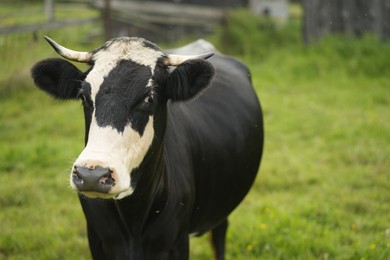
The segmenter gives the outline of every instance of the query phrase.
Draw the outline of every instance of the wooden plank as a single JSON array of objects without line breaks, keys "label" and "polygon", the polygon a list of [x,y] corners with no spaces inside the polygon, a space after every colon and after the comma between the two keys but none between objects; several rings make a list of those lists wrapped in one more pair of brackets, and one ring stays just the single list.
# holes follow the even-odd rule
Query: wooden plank
[{"label": "wooden plank", "polygon": [[[177,4],[157,2],[139,2],[125,1],[127,2],[119,1],[111,1],[111,10],[123,13],[134,14],[138,14],[149,15],[148,17],[154,16],[158,17],[159,22],[164,23],[167,21],[167,23],[171,23],[176,19],[181,19],[177,21],[179,22],[188,21],[196,19],[202,19],[205,21],[209,20],[210,22],[214,23],[222,20],[223,14],[223,10],[219,8],[205,7],[198,6],[194,5],[182,4]],[[91,4],[96,8],[103,9],[104,5],[103,0],[97,0]]]},{"label": "wooden plank", "polygon": [[116,12],[112,12],[111,19],[119,21],[119,20],[123,21],[127,20],[147,23],[165,25],[171,25],[190,26],[194,27],[198,26],[207,27],[213,27],[215,24],[220,22],[219,20],[215,20],[211,21],[212,20],[198,19],[190,19],[187,17],[176,16],[174,17],[169,17],[158,15],[154,15],[138,13],[126,13],[122,11]]},{"label": "wooden plank", "polygon": [[32,32],[46,30],[54,29],[63,27],[76,26],[93,23],[99,22],[100,20],[101,19],[97,19],[93,18],[95,19],[88,19],[72,20],[54,21],[49,23],[45,23],[28,25],[19,25],[4,27],[0,27],[0,35],[3,35],[15,33],[19,33]]}]

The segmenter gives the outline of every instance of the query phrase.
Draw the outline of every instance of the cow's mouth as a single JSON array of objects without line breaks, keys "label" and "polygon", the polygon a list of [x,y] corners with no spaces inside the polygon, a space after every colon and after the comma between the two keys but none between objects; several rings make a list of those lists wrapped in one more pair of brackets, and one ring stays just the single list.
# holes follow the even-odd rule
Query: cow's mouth
[{"label": "cow's mouth", "polygon": [[124,198],[132,194],[134,190],[133,189],[132,187],[128,187],[130,188],[114,196],[114,199],[119,200]]},{"label": "cow's mouth", "polygon": [[132,194],[133,192],[133,190],[130,186],[130,188],[118,193],[102,193],[94,191],[79,191],[79,193],[91,199],[112,199],[119,200],[124,198]]},{"label": "cow's mouth", "polygon": [[79,193],[88,198],[93,199],[110,199],[114,198],[114,195],[110,194],[97,192],[93,191],[78,191]]}]

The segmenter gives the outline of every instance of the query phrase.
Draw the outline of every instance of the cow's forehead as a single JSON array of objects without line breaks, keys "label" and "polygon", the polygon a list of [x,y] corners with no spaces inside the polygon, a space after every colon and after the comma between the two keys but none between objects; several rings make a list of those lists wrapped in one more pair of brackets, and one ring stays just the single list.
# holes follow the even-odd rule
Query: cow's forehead
[{"label": "cow's forehead", "polygon": [[153,71],[155,67],[158,60],[159,59],[165,56],[164,54],[158,46],[148,41],[141,38],[131,37],[123,37],[119,38],[116,38],[110,41],[109,41],[96,51],[92,58],[95,62],[95,65],[99,65],[106,66],[104,65],[114,64],[122,60],[130,60],[141,65],[148,66]]},{"label": "cow's forehead", "polygon": [[[141,38],[131,37],[123,37],[119,38],[116,38],[106,43],[101,47],[95,51],[92,58],[94,62],[93,68],[88,74],[85,81],[89,83],[91,87],[92,100],[95,100],[96,95],[106,78],[115,68],[124,64],[122,61],[131,61],[136,64],[150,68],[151,75],[153,75],[154,70],[159,59],[164,58],[165,55],[158,46],[148,41]],[[149,81],[148,85],[152,84]]]}]

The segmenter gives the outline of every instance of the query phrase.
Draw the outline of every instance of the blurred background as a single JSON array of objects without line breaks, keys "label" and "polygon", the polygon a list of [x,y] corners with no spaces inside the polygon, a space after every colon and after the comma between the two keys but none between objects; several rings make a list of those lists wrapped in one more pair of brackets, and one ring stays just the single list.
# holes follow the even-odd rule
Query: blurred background
[{"label": "blurred background", "polygon": [[[38,60],[58,56],[42,37],[47,35],[68,48],[83,51],[95,49],[112,37],[125,36],[143,37],[165,48],[178,47],[200,38],[210,41],[221,51],[234,56],[246,63],[252,72],[253,83],[264,110],[265,140],[264,155],[258,178],[248,196],[232,215],[227,240],[227,259],[390,259],[390,0],[169,0],[139,1],[100,0],[94,1],[72,0],[2,0],[0,6],[0,259],[90,259],[84,217],[76,195],[69,188],[68,173],[73,162],[83,148],[84,124],[80,102],[62,102],[54,100],[37,89],[31,80],[30,69]],[[211,259],[212,254],[206,236],[191,239],[191,259]],[[83,64],[75,64],[84,70],[88,68]]]}]

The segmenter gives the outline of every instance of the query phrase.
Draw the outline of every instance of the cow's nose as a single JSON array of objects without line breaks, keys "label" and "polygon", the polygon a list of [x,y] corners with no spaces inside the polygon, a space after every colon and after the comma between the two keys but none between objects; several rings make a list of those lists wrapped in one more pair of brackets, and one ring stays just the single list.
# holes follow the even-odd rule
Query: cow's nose
[{"label": "cow's nose", "polygon": [[72,176],[72,180],[76,187],[80,191],[91,191],[103,193],[108,193],[115,184],[115,180],[112,175],[113,171],[108,168],[97,166],[93,168],[87,167],[74,166]]}]

